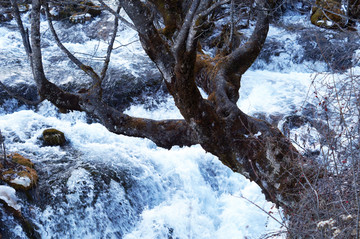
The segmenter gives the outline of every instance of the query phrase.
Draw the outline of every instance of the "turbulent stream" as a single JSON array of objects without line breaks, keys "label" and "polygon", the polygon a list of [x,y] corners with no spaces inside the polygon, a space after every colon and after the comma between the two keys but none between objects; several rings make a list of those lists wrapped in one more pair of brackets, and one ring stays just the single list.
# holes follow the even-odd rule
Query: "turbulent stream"
[{"label": "turbulent stream", "polygon": [[[22,215],[31,223],[39,238],[122,238],[131,239],[146,238],[150,239],[219,238],[258,238],[264,234],[285,229],[273,218],[282,221],[280,212],[266,201],[259,187],[227,168],[215,157],[198,146],[180,148],[174,147],[170,150],[159,148],[149,140],[122,136],[110,133],[101,125],[83,113],[75,112],[61,114],[47,100],[34,109],[21,106],[2,92],[0,110],[0,129],[6,139],[5,144],[8,152],[19,153],[31,159],[39,175],[39,180],[36,188],[27,193],[16,192]],[[254,68],[243,76],[239,106],[247,113],[254,114],[261,113],[265,118],[275,114],[278,118],[291,113],[302,104],[311,83],[311,72],[303,62],[291,62],[290,57],[306,54],[296,43],[296,35],[271,27],[269,35],[270,43],[278,37],[286,46],[270,49],[278,52],[277,59],[258,60]],[[135,92],[137,88],[150,86],[141,79],[159,80],[159,76],[153,65],[145,55],[133,31],[121,29],[110,64],[109,75],[106,80],[107,89],[118,89],[109,99],[110,103],[123,96],[122,91],[125,87]],[[30,70],[15,22],[0,24],[0,81],[30,98],[37,97]],[[106,42],[103,38],[109,34],[106,24],[112,21],[111,17],[96,19],[90,23],[71,26],[67,23],[56,23],[64,44],[87,64],[98,65],[106,49]],[[44,62],[47,76],[51,81],[69,89],[88,85],[85,75],[66,60],[54,43],[44,18],[41,24]],[[131,115],[159,119],[181,117],[172,100],[166,97],[150,100],[144,105],[133,104],[126,112]],[[0,205],[0,232],[4,238],[27,238],[20,223]],[[44,146],[41,139],[42,131],[48,128],[55,128],[64,132],[67,142],[65,146]],[[266,71],[285,68],[285,73]],[[25,13],[23,17],[27,28],[29,15]],[[323,69],[324,63],[311,64]],[[267,60],[275,63],[269,65]]]},{"label": "turbulent stream", "polygon": [[[36,108],[21,106],[3,93],[0,110],[0,129],[6,139],[5,143],[8,152],[19,153],[31,159],[39,175],[38,187],[27,193],[16,192],[17,202],[21,209],[21,213],[31,224],[39,238],[167,238],[256,238],[269,232],[281,230],[280,224],[267,215],[270,210],[273,216],[280,219],[277,209],[270,203],[266,202],[258,186],[238,174],[233,173],[213,156],[207,153],[199,146],[181,148],[175,147],[170,150],[158,148],[150,140],[115,135],[109,132],[101,125],[84,114],[77,112],[61,114],[48,102],[44,102]],[[110,102],[119,99],[128,93],[121,93],[124,87],[131,93],[136,92],[136,88],[148,86],[143,79],[151,79],[155,81],[159,78],[154,67],[145,56],[134,32],[124,29],[120,34],[109,69],[109,75],[105,82],[107,89],[119,89],[109,96]],[[0,81],[28,98],[36,98],[34,83],[31,79],[30,70],[14,20],[0,27],[1,74]],[[42,22],[43,36],[43,52],[46,74],[50,80],[66,88],[87,86],[87,80],[83,73],[70,64],[53,43],[45,22]],[[83,52],[89,52],[93,55],[106,51],[106,44],[102,41],[93,38],[91,29],[95,28],[103,19],[98,19],[87,25],[75,25],[70,27],[66,24],[57,27],[62,27],[61,34],[67,47],[88,64],[97,63],[84,56]],[[132,115],[160,119],[181,117],[172,100],[166,97],[157,99],[147,101],[146,105],[134,105],[126,111]],[[26,233],[17,219],[0,207],[0,232],[4,238],[27,238]],[[67,142],[65,146],[44,146],[41,139],[42,131],[48,128],[55,128],[64,132]]]},{"label": "turbulent stream", "polygon": [[[99,123],[88,123],[85,114],[75,112],[64,115],[56,113],[56,109],[45,101],[36,112],[25,109],[12,113],[2,111],[0,117],[1,130],[6,137],[6,144],[8,152],[18,152],[32,159],[39,174],[39,181],[37,187],[29,193],[27,199],[24,194],[19,194],[18,203],[22,208],[22,212],[34,225],[41,238],[243,238],[248,237],[255,238],[266,232],[279,228],[279,224],[267,216],[264,212],[240,197],[244,196],[269,212],[272,205],[266,202],[258,187],[238,174],[233,173],[213,156],[204,152],[199,146],[188,148],[175,148],[168,150],[157,148],[151,141],[115,135],[109,132]],[[62,147],[43,146],[40,139],[42,130],[51,127],[63,130],[67,138],[67,145]],[[17,221],[0,209],[3,238],[26,238],[24,233]],[[165,114],[166,108],[157,110]]]}]

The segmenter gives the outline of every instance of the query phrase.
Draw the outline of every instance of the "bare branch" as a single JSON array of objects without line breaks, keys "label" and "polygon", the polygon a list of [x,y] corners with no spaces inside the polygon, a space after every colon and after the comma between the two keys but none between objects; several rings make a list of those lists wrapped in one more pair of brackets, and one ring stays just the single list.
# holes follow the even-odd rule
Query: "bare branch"
[{"label": "bare branch", "polygon": [[51,16],[50,16],[48,4],[45,4],[45,9],[49,27],[51,31],[56,43],[61,50],[65,53],[70,60],[88,75],[92,78],[95,86],[100,86],[101,81],[99,76],[98,75],[91,67],[84,64],[69,51],[61,42],[56,32],[52,23]]},{"label": "bare branch", "polygon": [[[115,41],[118,28],[118,18],[115,18],[114,24],[114,28],[113,32],[109,45],[107,49],[107,53],[106,57],[102,70],[100,74],[100,78],[101,82],[103,81],[106,75],[106,74],[110,60],[111,53],[113,49],[114,43]],[[119,13],[121,8],[120,4],[117,9],[116,13]]]},{"label": "bare branch", "polygon": [[201,0],[193,0],[192,4],[187,13],[182,26],[175,40],[174,47],[173,45],[173,50],[177,57],[181,57],[181,53],[185,51],[184,47],[186,47],[186,41],[187,41],[190,29],[193,24],[193,21]]},{"label": "bare branch", "polygon": [[222,5],[230,2],[232,0],[222,0],[224,1],[217,2],[212,5],[208,8],[200,13],[199,16],[199,17],[203,17],[211,13],[213,10]]},{"label": "bare branch", "polygon": [[121,21],[127,26],[136,31],[137,31],[136,27],[131,23],[126,20],[126,19],[121,16],[120,16],[118,11],[115,11],[111,8],[102,0],[98,0],[103,7],[111,13],[117,18]]},{"label": "bare branch", "polygon": [[[198,25],[201,20],[202,23],[202,19],[203,18],[194,16],[191,26],[189,30],[187,39],[186,44],[186,48],[187,52],[195,51],[197,46],[196,38],[198,35],[199,26]],[[204,9],[209,5],[211,1],[207,1],[201,1],[200,3],[197,12],[202,11],[202,9]]]},{"label": "bare branch", "polygon": [[261,6],[258,11],[257,22],[256,26],[251,36],[249,41],[244,44],[240,46],[229,55],[227,56],[225,69],[227,74],[232,74],[236,73],[243,74],[252,64],[256,59],[259,54],[266,39],[269,27],[269,14],[265,7]]},{"label": "bare branch", "polygon": [[153,17],[148,7],[139,0],[119,0],[122,6],[126,12],[133,22],[138,32],[141,44],[143,48],[152,61],[154,62],[160,71],[166,81],[170,81],[174,76],[173,69],[174,63],[174,59],[170,51],[169,45],[163,40],[158,31],[155,27],[153,21]]},{"label": "bare branch", "polygon": [[79,96],[65,92],[55,85],[47,80],[44,72],[42,60],[41,45],[40,22],[40,18],[41,0],[32,0],[31,21],[31,42],[32,54],[31,52],[32,60],[32,70],[35,82],[37,86],[40,97],[47,99],[59,108],[63,108],[71,110],[81,110],[79,103]]},{"label": "bare branch", "polygon": [[117,110],[89,94],[83,94],[81,101],[82,109],[86,112],[97,117],[104,126],[110,131],[114,133],[124,135],[144,138],[148,138],[160,147],[169,149],[173,146],[189,146],[200,143],[195,133],[185,120],[161,120],[159,121],[150,119],[133,117],[123,113]]},{"label": "bare branch", "polygon": [[235,23],[233,22],[235,21],[234,18],[234,0],[231,0],[230,14],[231,18],[230,27],[230,35],[229,40],[227,46],[230,50],[230,48],[233,42],[234,28]]},{"label": "bare branch", "polygon": [[12,7],[13,13],[21,34],[23,42],[24,47],[28,57],[29,57],[31,61],[31,48],[29,39],[29,35],[28,30],[25,30],[21,19],[19,10],[17,2],[17,0],[11,0]]}]

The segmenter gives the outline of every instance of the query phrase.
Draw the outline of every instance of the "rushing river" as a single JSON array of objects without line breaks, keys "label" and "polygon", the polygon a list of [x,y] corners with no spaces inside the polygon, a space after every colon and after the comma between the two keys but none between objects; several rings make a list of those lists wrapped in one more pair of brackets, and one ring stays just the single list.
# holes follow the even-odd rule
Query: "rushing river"
[{"label": "rushing river", "polygon": [[[40,238],[67,238],[71,239],[94,238],[159,239],[258,238],[264,234],[285,229],[273,218],[282,221],[280,212],[266,201],[259,187],[239,174],[234,173],[211,154],[205,152],[199,145],[185,148],[174,147],[170,150],[159,148],[149,140],[112,134],[101,125],[83,113],[75,112],[60,114],[55,107],[46,101],[36,108],[20,107],[15,100],[8,99],[0,102],[0,129],[6,139],[5,144],[8,152],[19,153],[31,159],[39,175],[37,187],[28,193],[16,192],[17,202],[22,214],[30,223]],[[259,67],[248,72],[243,76],[239,105],[244,112],[254,115],[260,113],[264,118],[275,117],[280,118],[297,110],[302,105],[311,84],[310,68],[303,64],[294,65],[290,58],[294,54],[303,55],[303,51],[294,42],[298,40],[295,34],[285,33],[277,28],[271,27],[268,39],[280,39],[286,43],[277,56],[272,65],[261,59],[254,64]],[[106,80],[109,84],[108,89],[122,90],[125,77],[128,82],[126,87],[139,88],[142,79],[159,77],[154,66],[145,55],[134,31],[121,28],[110,64],[109,76]],[[0,80],[5,84],[21,91],[27,97],[33,97],[35,92],[30,69],[15,22],[0,25]],[[100,40],[97,33],[108,34],[101,26],[112,20],[99,18],[85,25],[56,24],[64,43],[73,53],[87,64],[98,65],[106,49],[106,41]],[[45,21],[41,22],[44,63],[47,76],[51,81],[69,89],[75,81],[79,86],[88,84],[86,75],[69,63],[54,43]],[[172,100],[165,97],[145,105],[133,105],[125,112],[131,115],[156,119],[182,118]],[[20,223],[0,205],[0,232],[4,238],[27,238]],[[55,128],[64,132],[67,142],[65,146],[44,146],[41,139],[42,131],[48,128]],[[29,13],[23,14],[25,27],[29,27]],[[324,70],[324,63],[318,63],[311,65]],[[116,100],[117,95],[111,95],[110,100]],[[283,68],[283,72],[272,72]]]},{"label": "rushing river", "polygon": [[[90,123],[85,114],[76,112],[60,115],[49,102],[45,102],[36,110],[19,109],[12,113],[2,111],[0,115],[0,124],[8,152],[18,152],[33,160],[39,175],[39,181],[37,187],[29,193],[27,199],[23,194],[19,194],[18,202],[24,216],[32,222],[41,238],[246,238],[256,238],[267,232],[279,229],[279,224],[268,216],[265,212],[272,211],[277,212],[270,203],[266,202],[257,185],[248,181],[240,175],[232,172],[213,156],[197,146],[167,150],[159,148],[149,140],[115,135],[109,132],[99,123]],[[26,238],[18,222],[1,209],[2,233],[5,238]],[[67,145],[60,147],[43,146],[41,138],[42,131],[47,128],[56,128],[63,131],[67,139]],[[163,104],[161,108],[148,114],[176,112],[172,105]],[[241,197],[249,199],[265,210],[264,212]]]}]

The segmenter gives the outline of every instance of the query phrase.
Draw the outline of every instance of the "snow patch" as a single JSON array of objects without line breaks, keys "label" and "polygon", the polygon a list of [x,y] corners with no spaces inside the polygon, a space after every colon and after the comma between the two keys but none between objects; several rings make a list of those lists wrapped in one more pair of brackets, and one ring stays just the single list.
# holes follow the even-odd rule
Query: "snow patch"
[{"label": "snow patch", "polygon": [[16,210],[20,210],[21,208],[21,206],[17,204],[16,190],[13,188],[8,186],[0,185],[0,199],[4,201],[9,206],[15,209]]},{"label": "snow patch", "polygon": [[31,182],[30,178],[26,177],[21,177],[19,176],[10,181],[11,183],[24,186],[26,188],[30,186]]}]

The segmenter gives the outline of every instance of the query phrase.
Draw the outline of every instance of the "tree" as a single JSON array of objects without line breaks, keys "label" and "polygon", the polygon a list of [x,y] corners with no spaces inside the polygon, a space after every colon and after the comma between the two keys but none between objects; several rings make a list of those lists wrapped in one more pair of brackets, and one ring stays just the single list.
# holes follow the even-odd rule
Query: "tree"
[{"label": "tree", "polygon": [[[70,52],[62,44],[53,26],[47,1],[32,0],[31,25],[30,35],[23,27],[19,13],[16,0],[11,0],[16,20],[17,20],[41,100],[46,99],[62,110],[70,110],[83,111],[96,117],[110,131],[114,133],[150,139],[159,146],[169,149],[173,146],[187,146],[199,144],[207,151],[217,156],[219,160],[235,172],[242,174],[259,185],[267,199],[289,211],[293,210],[306,181],[311,181],[315,171],[315,163],[301,156],[287,138],[276,128],[266,122],[247,115],[237,107],[241,78],[258,56],[266,39],[272,10],[276,4],[270,0],[263,0],[256,3],[256,25],[250,38],[244,45],[236,44],[234,26],[230,28],[230,40],[213,58],[202,51],[200,37],[206,27],[211,26],[211,14],[223,5],[231,4],[230,9],[234,9],[235,1],[225,0],[150,0],[146,1],[136,0],[119,0],[117,10],[112,9],[100,0],[101,6],[116,16],[113,35],[108,48],[108,52],[101,74],[96,73],[92,67],[85,65]],[[102,99],[102,82],[106,74],[119,20],[137,31],[143,48],[151,60],[155,63],[163,78],[167,87],[184,119],[155,121],[150,119],[132,117],[108,105]],[[41,52],[40,17],[42,5],[47,13],[49,26],[60,49],[93,80],[93,85],[85,93],[73,93],[65,91],[49,81],[44,72]],[[132,22],[128,22],[119,15],[120,8],[124,9]],[[209,96],[205,100],[201,95],[198,87],[202,88]],[[160,21],[163,28],[158,27],[157,21]]]}]

